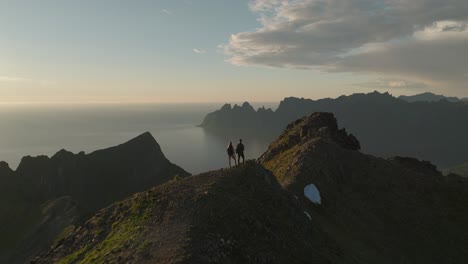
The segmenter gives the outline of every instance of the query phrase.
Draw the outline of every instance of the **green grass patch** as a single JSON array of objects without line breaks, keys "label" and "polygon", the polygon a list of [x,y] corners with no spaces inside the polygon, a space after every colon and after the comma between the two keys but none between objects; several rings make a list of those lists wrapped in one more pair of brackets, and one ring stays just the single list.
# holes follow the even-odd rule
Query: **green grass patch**
[{"label": "green grass patch", "polygon": [[274,159],[270,160],[264,164],[265,167],[273,172],[277,178],[278,182],[282,182],[285,176],[288,171],[288,167],[291,165],[292,161],[297,155],[296,155],[298,151],[302,148],[298,145],[296,145],[296,146],[278,154]]},{"label": "green grass patch", "polygon": [[[71,254],[61,260],[60,263],[92,263],[94,264],[112,262],[111,260],[117,258],[123,251],[126,254],[133,254],[141,252],[147,248],[151,243],[144,238],[148,230],[147,223],[151,216],[152,208],[151,203],[136,198],[130,201],[131,203],[127,209],[118,209],[112,213],[118,216],[114,223],[110,224],[110,230],[105,231],[104,229],[98,227],[93,232],[95,239],[100,239],[100,241],[93,245],[87,245],[78,251]],[[110,223],[103,223],[104,226]],[[108,233],[103,235],[103,232]]]}]

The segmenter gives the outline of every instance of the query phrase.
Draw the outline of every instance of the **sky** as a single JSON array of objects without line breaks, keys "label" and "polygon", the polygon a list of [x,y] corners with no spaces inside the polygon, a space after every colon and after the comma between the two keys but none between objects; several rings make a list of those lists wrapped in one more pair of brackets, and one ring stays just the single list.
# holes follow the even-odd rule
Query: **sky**
[{"label": "sky", "polygon": [[468,98],[468,1],[464,0],[191,0],[74,0],[0,0],[0,104],[68,103],[132,103],[237,102],[241,101],[264,102],[278,101],[289,96],[312,98],[334,97],[358,92],[387,91],[394,95],[430,92]]}]

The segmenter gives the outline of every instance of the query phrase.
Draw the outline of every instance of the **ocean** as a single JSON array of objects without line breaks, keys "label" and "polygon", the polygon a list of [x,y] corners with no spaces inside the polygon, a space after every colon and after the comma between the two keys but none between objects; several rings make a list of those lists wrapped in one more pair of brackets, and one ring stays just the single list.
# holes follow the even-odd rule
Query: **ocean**
[{"label": "ocean", "polygon": [[[66,105],[0,105],[0,160],[8,162],[12,169],[16,169],[23,156],[46,155],[50,157],[61,149],[65,149],[74,153],[82,151],[89,153],[96,150],[111,147],[125,142],[145,132],[149,131],[160,145],[166,157],[171,161],[193,174],[229,166],[225,149],[230,140],[237,144],[238,138],[208,132],[198,126],[206,114],[220,108],[223,104],[150,104],[130,105],[112,104]],[[248,138],[243,138],[246,149],[246,159],[257,158],[267,149],[270,139]],[[251,104],[255,107],[263,106],[275,108],[276,104],[270,103]]]}]

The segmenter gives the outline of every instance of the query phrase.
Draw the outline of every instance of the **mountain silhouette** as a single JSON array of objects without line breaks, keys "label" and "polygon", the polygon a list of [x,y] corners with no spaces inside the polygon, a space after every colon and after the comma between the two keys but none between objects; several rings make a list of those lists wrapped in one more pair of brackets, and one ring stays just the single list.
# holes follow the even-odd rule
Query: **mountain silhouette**
[{"label": "mountain silhouette", "polygon": [[424,93],[418,94],[411,96],[404,96],[404,95],[397,97],[400,99],[409,102],[435,102],[443,100],[450,102],[459,102],[464,100],[457,97],[447,97],[443,95],[438,95],[431,93],[428,92]]},{"label": "mountain silhouette", "polygon": [[317,112],[332,112],[340,122],[341,126],[345,127],[359,139],[364,152],[383,157],[402,156],[409,156],[432,161],[438,166],[444,168],[453,166],[465,162],[468,158],[468,104],[462,102],[452,103],[445,100],[434,102],[418,102],[410,103],[394,97],[387,93],[374,92],[366,94],[355,94],[348,96],[342,96],[335,99],[330,98],[317,100],[289,97],[283,100],[276,111],[264,110],[249,112],[231,109],[226,106],[221,109],[207,115],[202,122],[201,126],[208,131],[221,134],[226,133],[232,134],[253,131],[257,134],[262,134],[264,138],[272,139],[279,135],[287,124],[304,116]]},{"label": "mountain silhouette", "polygon": [[[74,154],[65,150],[61,150],[51,157],[43,156],[33,157],[27,156],[22,159],[16,171],[11,170],[5,162],[0,163],[0,199],[2,206],[0,212],[0,261],[9,259],[8,263],[23,263],[25,259],[44,247],[66,227],[89,217],[100,209],[135,193],[143,191],[172,179],[176,176],[185,177],[190,175],[179,167],[171,163],[163,154],[159,145],[150,133],[145,133],[123,144],[87,154],[83,152]],[[7,257],[14,251],[13,257]]]},{"label": "mountain silhouette", "polygon": [[250,161],[240,167],[209,172],[169,182],[115,203],[97,213],[84,224],[69,232],[49,249],[44,251],[34,259],[34,263],[306,263],[463,263],[467,260],[468,229],[466,225],[468,196],[468,180],[457,176],[444,177],[431,163],[404,157],[384,159],[361,153],[358,139],[339,127],[332,113],[316,113],[289,124],[258,161]]}]

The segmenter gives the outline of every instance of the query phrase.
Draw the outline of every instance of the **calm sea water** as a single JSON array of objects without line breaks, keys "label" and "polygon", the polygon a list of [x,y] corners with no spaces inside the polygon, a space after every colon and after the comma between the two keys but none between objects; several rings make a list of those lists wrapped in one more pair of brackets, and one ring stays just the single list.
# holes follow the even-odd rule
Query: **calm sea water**
[{"label": "calm sea water", "polygon": [[[221,104],[175,104],[171,105],[77,105],[41,106],[7,105],[0,106],[0,159],[9,163],[11,168],[16,169],[22,157],[28,155],[53,155],[62,148],[76,153],[80,151],[90,152],[120,144],[129,140],[147,131],[151,132],[161,146],[164,153],[169,160],[192,173],[197,173],[227,166],[227,159],[225,153],[225,149],[229,139],[237,143],[237,138],[209,133],[196,125],[200,124],[206,114],[220,108]],[[246,149],[246,158],[256,158],[266,150],[271,139],[243,138]],[[275,104],[255,104],[254,107],[263,106],[275,108]]]}]

